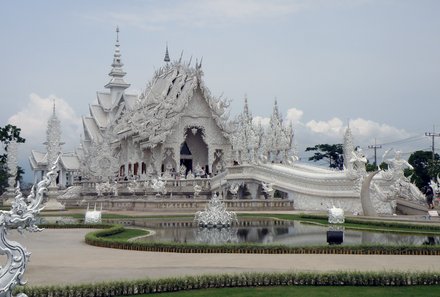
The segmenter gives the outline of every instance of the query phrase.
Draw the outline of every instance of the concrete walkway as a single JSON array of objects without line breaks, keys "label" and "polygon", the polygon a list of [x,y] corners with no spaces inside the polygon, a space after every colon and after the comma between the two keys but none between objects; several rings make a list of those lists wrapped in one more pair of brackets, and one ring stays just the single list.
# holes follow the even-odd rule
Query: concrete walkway
[{"label": "concrete walkway", "polygon": [[440,256],[434,256],[338,255],[270,255],[236,254],[188,254],[144,252],[102,248],[86,245],[84,241],[84,235],[92,230],[70,229],[65,230],[47,229],[40,233],[26,233],[23,237],[12,231],[10,238],[24,245],[32,254],[25,277],[29,285],[49,285],[84,283],[126,279],[157,278],[172,276],[194,275],[218,273],[251,272],[261,271],[272,272],[296,271],[425,271],[440,272]]}]

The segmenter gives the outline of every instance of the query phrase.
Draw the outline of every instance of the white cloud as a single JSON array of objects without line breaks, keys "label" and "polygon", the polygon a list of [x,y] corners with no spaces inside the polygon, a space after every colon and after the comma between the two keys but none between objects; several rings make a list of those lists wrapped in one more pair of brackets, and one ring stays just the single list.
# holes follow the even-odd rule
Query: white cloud
[{"label": "white cloud", "polygon": [[343,134],[344,128],[343,123],[339,118],[335,117],[327,121],[319,121],[313,120],[309,121],[306,125],[312,132],[317,133],[326,134],[329,136],[339,136]]},{"label": "white cloud", "polygon": [[296,124],[300,123],[300,121],[304,113],[303,111],[295,108],[291,108],[287,110],[286,120],[289,122],[294,122],[292,123]]},{"label": "white cloud", "polygon": [[379,123],[369,120],[360,118],[350,121],[350,127],[352,130],[352,132],[360,142],[368,144],[372,144],[376,139],[379,143],[388,142],[391,140],[405,139],[413,135],[402,129],[397,128],[384,123]]},{"label": "white cloud", "polygon": [[36,94],[32,93],[26,107],[22,110],[9,118],[8,122],[21,128],[21,135],[30,143],[43,143],[46,139],[46,135],[47,121],[52,113],[53,111],[53,103],[55,102],[57,116],[61,122],[62,134],[62,140],[71,145],[76,145],[71,142],[76,141],[77,145],[81,126],[81,119],[77,116],[72,108],[64,99],[51,95],[47,98],[43,98]]},{"label": "white cloud", "polygon": [[[407,131],[389,125],[384,123],[379,123],[361,118],[350,120],[350,126],[352,133],[356,140],[362,143],[374,141],[375,138],[383,142],[387,142],[391,139],[404,139],[412,136]],[[306,126],[312,133],[324,134],[328,137],[341,138],[347,127],[340,118],[335,117],[327,121],[322,121],[312,120],[307,123]]]}]

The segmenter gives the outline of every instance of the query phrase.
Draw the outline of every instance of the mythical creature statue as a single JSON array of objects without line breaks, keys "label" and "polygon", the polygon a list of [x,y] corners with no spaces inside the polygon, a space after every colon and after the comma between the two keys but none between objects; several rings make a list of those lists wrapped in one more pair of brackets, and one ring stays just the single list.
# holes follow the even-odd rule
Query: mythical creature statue
[{"label": "mythical creature statue", "polygon": [[199,185],[195,184],[193,188],[194,188],[194,197],[198,197],[202,189],[203,188]]},{"label": "mythical creature statue", "polygon": [[262,182],[261,187],[262,185],[262,190],[265,195],[268,198],[273,198],[274,191],[273,187],[273,183],[268,183]]},{"label": "mythical creature statue", "polygon": [[[20,190],[19,183],[17,183],[15,200],[13,200],[11,211],[0,211],[0,254],[7,257],[6,263],[0,270],[0,297],[12,297],[12,291],[18,285],[24,285],[25,283],[22,278],[27,266],[31,254],[20,244],[16,242],[8,240],[6,237],[8,230],[15,229],[21,233],[25,230],[32,232],[36,232],[43,231],[36,226],[36,215],[43,209],[42,205],[45,191],[47,190],[47,187],[55,180],[58,158],[52,168],[46,175],[44,179],[38,183],[36,192],[34,186],[31,191],[30,195],[25,199]],[[22,293],[16,297],[28,297]]]},{"label": "mythical creature statue", "polygon": [[237,198],[238,191],[240,186],[240,184],[236,183],[232,183],[229,188],[229,192],[232,194],[234,199]]},{"label": "mythical creature statue", "polygon": [[157,192],[156,197],[160,197],[162,193],[163,194],[165,195],[167,193],[166,186],[166,181],[163,181],[161,177],[156,178],[152,179],[151,184],[152,189]]},{"label": "mythical creature statue", "polygon": [[383,156],[384,162],[389,165],[389,169],[382,173],[382,177],[392,182],[392,184],[389,188],[387,195],[389,200],[394,200],[399,197],[409,201],[418,202],[416,203],[425,204],[425,197],[417,187],[411,182],[409,178],[404,176],[404,168],[414,169],[406,160],[401,159],[401,151],[395,151],[395,157],[391,159],[385,159],[387,155],[392,149],[389,149]]},{"label": "mythical creature statue", "polygon": [[[412,165],[411,165],[405,160],[401,158],[401,151],[397,150],[396,152],[395,150],[395,157],[391,159],[386,159],[384,162],[388,164],[389,168],[389,173],[390,171],[393,175],[395,179],[404,178],[404,170],[405,168],[414,169]],[[390,150],[389,150],[387,151],[386,151],[383,157],[384,159]]]}]

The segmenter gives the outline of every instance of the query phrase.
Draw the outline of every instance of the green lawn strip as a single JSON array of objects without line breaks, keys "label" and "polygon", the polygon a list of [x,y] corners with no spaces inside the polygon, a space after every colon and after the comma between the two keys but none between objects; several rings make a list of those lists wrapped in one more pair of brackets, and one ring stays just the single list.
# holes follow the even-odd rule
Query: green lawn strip
[{"label": "green lawn strip", "polygon": [[[399,297],[419,296],[428,297],[439,297],[440,286],[422,286],[400,287],[362,287],[346,286],[342,287],[328,286],[282,286],[280,287],[259,287],[237,288],[228,288],[206,289],[165,293],[160,294],[161,297],[202,297],[208,296],[213,297],[279,297],[296,297],[300,296],[315,297],[331,297],[335,296],[342,297],[390,297],[388,296]],[[133,295],[130,297],[144,297],[151,296],[151,294],[146,295]]]},{"label": "green lawn strip", "polygon": [[[160,295],[164,296],[305,296],[311,297],[316,296],[358,296],[421,296],[426,297],[437,296],[440,288],[440,274],[431,272],[347,272],[339,271],[321,273],[309,272],[261,273],[254,272],[250,273],[188,276],[164,278],[160,279],[144,279],[61,286],[31,286],[17,287],[14,293],[22,292],[31,297],[65,297],[72,296],[79,297],[130,296],[155,293],[180,292],[175,295]],[[243,290],[225,290],[225,288],[239,288]],[[297,295],[291,295],[295,287]],[[398,295],[402,292],[413,295]],[[318,294],[332,294],[330,295],[316,295]],[[186,292],[190,295],[181,295]],[[308,286],[310,291],[305,291]]]},{"label": "green lawn strip", "polygon": [[114,234],[107,236],[107,238],[121,240],[128,240],[136,237],[148,235],[150,233],[146,230],[142,229],[124,228],[124,230],[122,232]]}]

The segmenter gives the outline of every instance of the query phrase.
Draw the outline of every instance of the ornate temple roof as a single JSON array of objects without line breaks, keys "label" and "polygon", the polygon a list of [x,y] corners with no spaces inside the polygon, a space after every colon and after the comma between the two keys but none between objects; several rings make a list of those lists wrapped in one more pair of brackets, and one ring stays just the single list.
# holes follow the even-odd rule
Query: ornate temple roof
[{"label": "ornate temple roof", "polygon": [[67,170],[76,171],[80,169],[80,163],[78,158],[76,154],[74,153],[65,153],[61,155],[60,160],[60,164]]},{"label": "ornate temple roof", "polygon": [[93,143],[99,143],[103,141],[105,137],[104,135],[110,126],[114,125],[116,119],[118,119],[124,111],[131,111],[136,107],[136,103],[138,99],[137,95],[126,94],[125,91],[130,85],[124,81],[124,77],[126,74],[122,68],[123,64],[121,59],[121,55],[119,41],[119,27],[116,30],[117,35],[113,60],[112,68],[109,74],[111,80],[104,86],[110,91],[98,92],[96,93],[97,103],[89,105],[89,115],[82,118],[84,133],[83,149],[87,150],[89,145]]},{"label": "ornate temple roof", "polygon": [[[33,171],[38,170],[46,170],[48,165],[48,154],[46,153],[36,151],[32,149],[29,159],[30,164]],[[61,166],[68,171],[76,171],[80,169],[80,163],[76,153],[69,152],[71,153],[62,153],[60,157],[59,164]]]},{"label": "ornate temple roof", "polygon": [[176,126],[189,102],[197,89],[201,91],[202,96],[206,101],[210,109],[212,117],[223,133],[225,137],[229,137],[229,128],[227,124],[227,109],[229,102],[212,96],[209,90],[204,84],[202,79],[203,73],[201,69],[201,64],[196,62],[195,66],[177,60],[176,62],[168,63],[163,67],[158,70],[141,95],[132,110],[127,110],[118,121],[116,126],[115,131],[120,138],[131,136],[135,136],[146,147],[154,147],[158,144],[165,141],[168,135],[172,133],[175,126]]}]

